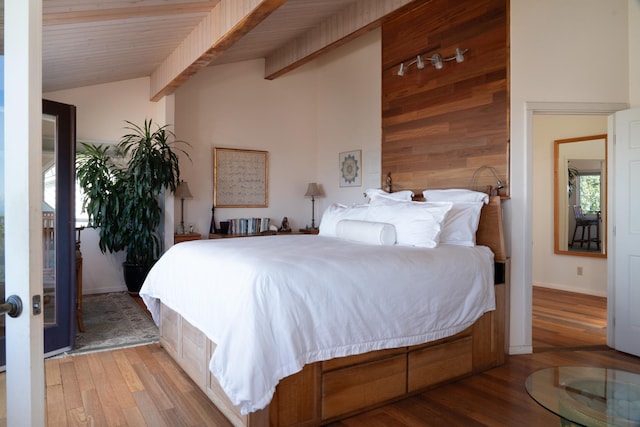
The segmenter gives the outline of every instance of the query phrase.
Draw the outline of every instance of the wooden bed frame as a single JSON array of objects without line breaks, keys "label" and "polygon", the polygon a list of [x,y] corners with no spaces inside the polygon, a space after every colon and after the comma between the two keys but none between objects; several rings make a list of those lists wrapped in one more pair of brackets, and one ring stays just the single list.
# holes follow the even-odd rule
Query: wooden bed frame
[{"label": "wooden bed frame", "polygon": [[480,224],[476,238],[478,244],[489,246],[495,254],[496,268],[496,310],[485,314],[466,330],[453,336],[425,344],[377,351],[308,364],[299,372],[280,381],[270,405],[263,410],[244,416],[231,403],[207,367],[216,346],[204,334],[182,319],[180,315],[163,305],[161,311],[160,342],[167,351],[235,426],[315,426],[334,421],[419,392],[431,387],[501,365],[505,358],[505,331],[508,320],[506,305],[508,298],[508,265],[505,253],[500,197],[491,197],[490,203],[483,207]]}]

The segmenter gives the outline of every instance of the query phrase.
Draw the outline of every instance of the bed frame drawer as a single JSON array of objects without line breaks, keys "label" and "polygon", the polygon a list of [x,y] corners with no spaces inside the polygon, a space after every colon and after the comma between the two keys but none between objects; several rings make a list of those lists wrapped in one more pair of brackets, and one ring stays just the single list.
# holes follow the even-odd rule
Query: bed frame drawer
[{"label": "bed frame drawer", "polygon": [[163,305],[161,309],[161,322],[160,341],[162,345],[169,353],[203,390],[206,384],[208,375],[208,353],[207,351],[208,341],[205,335],[176,313]]},{"label": "bed frame drawer", "polygon": [[336,370],[323,374],[322,383],[322,419],[325,420],[363,408],[375,405],[403,395],[406,391],[406,354],[391,357],[378,361]]},{"label": "bed frame drawer", "polygon": [[200,331],[183,319],[182,322],[181,351],[181,358],[184,364],[183,368],[193,379],[198,379],[197,383],[200,388],[204,388],[209,374],[207,354],[207,337]]},{"label": "bed frame drawer", "polygon": [[161,311],[160,336],[162,345],[171,356],[177,359],[179,355],[178,353],[180,334],[180,327],[181,317],[174,311],[169,309],[165,306],[161,304]]},{"label": "bed frame drawer", "polygon": [[472,373],[473,365],[472,349],[473,343],[472,337],[465,337],[458,340],[447,343],[440,346],[428,347],[410,352],[408,356],[408,393],[426,388],[447,380],[457,377],[468,375]]},{"label": "bed frame drawer", "polygon": [[356,355],[336,358],[321,362],[322,364],[322,371],[325,372],[345,367],[377,360],[386,357],[388,357],[400,354],[405,354],[407,351],[407,347],[401,347],[399,348],[387,349],[383,350],[373,351],[367,353]]}]

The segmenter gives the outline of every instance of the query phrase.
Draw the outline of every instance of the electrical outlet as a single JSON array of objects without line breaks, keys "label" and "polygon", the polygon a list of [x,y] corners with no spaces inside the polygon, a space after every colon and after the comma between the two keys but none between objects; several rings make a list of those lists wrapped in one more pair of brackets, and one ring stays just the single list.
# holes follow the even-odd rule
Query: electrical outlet
[{"label": "electrical outlet", "polygon": [[577,269],[577,274],[578,276],[582,276],[583,274],[583,268],[582,266],[578,266]]}]

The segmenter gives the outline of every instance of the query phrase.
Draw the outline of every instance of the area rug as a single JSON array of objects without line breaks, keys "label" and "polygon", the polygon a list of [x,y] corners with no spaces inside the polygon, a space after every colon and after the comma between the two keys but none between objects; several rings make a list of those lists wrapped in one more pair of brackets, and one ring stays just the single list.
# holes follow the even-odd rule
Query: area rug
[{"label": "area rug", "polygon": [[136,302],[127,292],[83,296],[83,318],[85,332],[76,332],[76,347],[67,354],[72,354],[113,349],[147,344],[159,341],[159,333],[157,327],[151,318]]}]

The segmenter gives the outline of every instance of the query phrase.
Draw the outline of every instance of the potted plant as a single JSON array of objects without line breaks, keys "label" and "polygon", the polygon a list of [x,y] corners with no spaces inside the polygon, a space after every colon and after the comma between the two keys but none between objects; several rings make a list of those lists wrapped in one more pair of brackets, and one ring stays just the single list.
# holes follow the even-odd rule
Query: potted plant
[{"label": "potted plant", "polygon": [[180,173],[177,150],[189,157],[185,151],[174,146],[178,143],[187,143],[175,140],[175,135],[165,126],[157,126],[152,130],[152,120],[148,119],[142,127],[128,121],[125,129],[130,131],[114,146],[82,144],[84,150],[77,155],[77,177],[84,193],[83,208],[87,213],[90,227],[99,228],[99,246],[102,253],[126,250],[126,259],[123,265],[125,282],[130,292],[138,292],[148,271],[161,254],[162,244],[157,231],[163,216],[159,198],[164,189],[174,193],[180,178]]},{"label": "potted plant", "polygon": [[568,197],[571,198],[573,191],[575,187],[575,181],[578,176],[579,176],[579,172],[578,169],[573,166],[569,165],[567,170],[568,174]]}]

